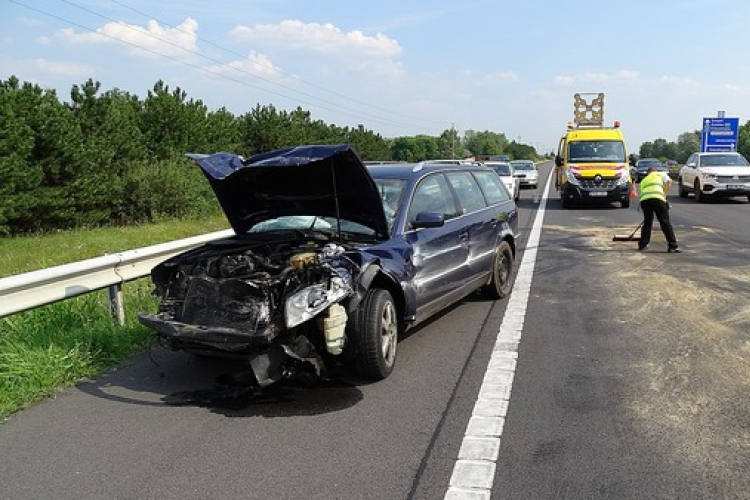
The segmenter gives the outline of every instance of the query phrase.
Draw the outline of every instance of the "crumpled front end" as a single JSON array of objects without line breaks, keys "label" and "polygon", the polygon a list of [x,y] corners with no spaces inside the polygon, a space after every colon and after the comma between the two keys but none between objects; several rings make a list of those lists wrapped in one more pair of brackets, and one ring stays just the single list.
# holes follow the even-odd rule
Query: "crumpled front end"
[{"label": "crumpled front end", "polygon": [[320,377],[325,371],[324,357],[339,355],[346,341],[343,326],[346,322],[346,312],[338,304],[347,300],[353,292],[353,278],[358,272],[357,264],[345,256],[343,247],[331,243],[321,247],[294,245],[289,243],[240,245],[237,240],[229,240],[223,244],[210,245],[198,251],[189,252],[157,266],[151,275],[161,300],[157,314],[140,313],[141,323],[155,330],[159,339],[170,348],[205,355],[247,357],[260,386],[299,375]]}]

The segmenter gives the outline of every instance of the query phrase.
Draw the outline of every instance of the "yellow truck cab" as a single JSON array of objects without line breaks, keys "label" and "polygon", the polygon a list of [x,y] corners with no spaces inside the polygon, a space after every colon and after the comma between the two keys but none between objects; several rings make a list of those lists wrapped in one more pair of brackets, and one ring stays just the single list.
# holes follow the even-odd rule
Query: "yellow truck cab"
[{"label": "yellow truck cab", "polygon": [[[560,139],[556,160],[556,186],[560,194],[562,208],[570,208],[575,201],[584,204],[597,201],[619,202],[622,208],[629,208],[631,181],[625,141],[617,121],[612,128],[603,126],[603,117],[604,95],[600,94],[575,94],[575,121],[569,123],[567,133]],[[596,95],[588,102],[584,96]]]}]

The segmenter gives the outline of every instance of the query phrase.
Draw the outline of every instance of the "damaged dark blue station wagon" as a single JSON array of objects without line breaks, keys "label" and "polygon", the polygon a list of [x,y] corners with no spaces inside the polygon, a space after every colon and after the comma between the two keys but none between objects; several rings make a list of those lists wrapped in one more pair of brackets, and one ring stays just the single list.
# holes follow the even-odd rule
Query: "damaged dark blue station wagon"
[{"label": "damaged dark blue station wagon", "polygon": [[517,208],[496,173],[483,166],[413,164],[364,166],[348,145],[303,146],[270,152],[245,159],[234,154],[190,155],[204,171],[236,235],[189,250],[156,266],[151,273],[160,302],[156,314],[142,313],[138,316],[168,347],[202,355],[246,358],[259,388],[286,379],[315,380],[341,368],[352,367],[363,377],[376,380],[386,378],[394,369],[399,334],[479,289],[492,300],[508,296],[512,285],[518,222]]}]

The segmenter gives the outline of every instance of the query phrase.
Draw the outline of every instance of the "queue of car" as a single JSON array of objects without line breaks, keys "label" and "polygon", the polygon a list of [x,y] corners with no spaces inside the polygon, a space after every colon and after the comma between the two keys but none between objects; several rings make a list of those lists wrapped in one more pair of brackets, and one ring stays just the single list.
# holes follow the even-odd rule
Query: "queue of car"
[{"label": "queue of car", "polygon": [[151,276],[159,302],[156,313],[141,312],[138,317],[167,347],[200,355],[247,359],[255,386],[260,388],[287,379],[313,381],[337,370],[350,368],[366,379],[385,379],[395,367],[399,335],[477,290],[493,301],[510,295],[518,235],[518,211],[512,196],[496,172],[480,164],[443,164],[433,163],[364,165],[347,145],[329,146],[302,146],[269,152],[246,159],[235,154],[189,155],[201,167],[235,233],[231,238],[212,242],[170,258],[153,269]]}]

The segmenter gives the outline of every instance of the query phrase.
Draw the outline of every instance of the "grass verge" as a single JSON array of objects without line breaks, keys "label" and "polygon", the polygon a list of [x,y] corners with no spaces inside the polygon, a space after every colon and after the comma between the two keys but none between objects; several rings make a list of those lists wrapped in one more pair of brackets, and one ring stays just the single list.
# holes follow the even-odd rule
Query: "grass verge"
[{"label": "grass verge", "polygon": [[[123,284],[126,324],[121,327],[110,317],[105,289],[54,304],[19,313],[0,319],[0,422],[15,412],[56,393],[60,388],[73,385],[81,379],[94,376],[121,363],[135,353],[149,347],[152,337],[151,332],[137,321],[138,311],[156,311],[156,301],[150,294],[152,287],[150,279],[145,278]],[[170,221],[136,227],[81,230],[29,237],[0,238],[0,277],[86,259],[224,229],[228,226],[222,217],[208,220]]]}]

